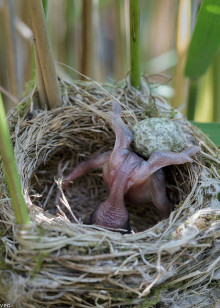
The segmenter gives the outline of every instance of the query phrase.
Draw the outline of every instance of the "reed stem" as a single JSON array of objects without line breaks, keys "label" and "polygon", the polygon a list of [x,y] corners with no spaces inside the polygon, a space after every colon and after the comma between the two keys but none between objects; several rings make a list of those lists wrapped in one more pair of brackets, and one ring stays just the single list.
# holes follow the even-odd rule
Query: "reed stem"
[{"label": "reed stem", "polygon": [[[82,46],[81,67],[81,73],[91,78],[93,74],[93,22],[92,17],[93,1],[83,0],[82,5]],[[82,75],[81,79],[85,81],[85,79]]]},{"label": "reed stem", "polygon": [[130,71],[131,85],[137,89],[141,89],[141,83],[140,62],[140,0],[130,0]]},{"label": "reed stem", "polygon": [[[29,7],[29,10],[31,18],[33,31],[36,44],[36,48],[38,56],[35,57],[36,61],[38,58],[40,63],[36,65],[41,71],[43,79],[44,86],[46,91],[47,100],[50,108],[57,107],[61,105],[61,100],[56,72],[49,38],[42,2],[42,0],[30,0],[26,2]],[[43,93],[39,97],[44,97]]]},{"label": "reed stem", "polygon": [[12,202],[12,206],[15,214],[16,222],[21,225],[26,225],[30,223],[27,209],[22,191],[22,188],[14,156],[13,149],[10,139],[8,127],[4,108],[2,99],[0,94],[0,152],[2,159],[4,167],[5,176],[7,183]]},{"label": "reed stem", "polygon": [[17,48],[16,31],[15,32],[14,18],[13,1],[11,0],[4,0],[3,10],[5,34],[7,47],[8,70],[8,74],[10,87],[10,91],[12,95],[18,98],[21,93],[19,93],[19,82],[18,71],[16,55]]}]

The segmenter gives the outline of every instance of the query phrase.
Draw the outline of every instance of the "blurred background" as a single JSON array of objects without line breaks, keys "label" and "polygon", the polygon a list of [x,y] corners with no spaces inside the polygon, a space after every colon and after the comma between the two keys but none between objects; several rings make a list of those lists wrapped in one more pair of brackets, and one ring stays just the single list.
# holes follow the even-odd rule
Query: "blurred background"
[{"label": "blurred background", "polygon": [[[84,79],[75,70],[99,82],[107,82],[114,83],[126,77],[129,71],[129,0],[48,0],[47,21],[54,56],[59,77],[72,82],[76,79]],[[143,74],[162,74],[169,77],[162,78],[162,85],[155,87],[155,90],[165,97],[173,106],[178,108],[187,116],[189,105],[189,88],[195,82],[184,77],[184,73],[187,50],[198,12],[202,1],[196,0],[141,0],[141,68]],[[33,49],[33,39],[30,22],[30,17],[26,5],[26,0],[0,0],[0,87],[7,112],[21,98],[24,92],[26,83],[34,80],[35,72]],[[215,68],[219,66],[220,53],[218,52],[212,64],[204,76],[197,80],[197,95],[192,99],[196,102],[195,112],[190,119],[201,122],[220,122],[220,116],[215,111],[215,104],[220,105],[219,95],[216,96],[216,84],[218,87],[219,77]],[[160,78],[157,76],[152,76],[157,83]]]}]

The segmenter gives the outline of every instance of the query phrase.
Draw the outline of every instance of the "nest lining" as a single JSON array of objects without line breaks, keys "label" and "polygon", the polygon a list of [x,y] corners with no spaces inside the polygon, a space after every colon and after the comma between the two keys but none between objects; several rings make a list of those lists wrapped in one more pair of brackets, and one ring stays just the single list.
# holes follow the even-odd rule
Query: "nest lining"
[{"label": "nest lining", "polygon": [[[22,116],[16,111],[10,117],[12,135],[21,180],[32,223],[29,230],[21,234],[16,228],[8,194],[2,173],[0,178],[1,212],[2,228],[6,228],[3,240],[5,244],[5,262],[8,268],[2,271],[2,281],[5,288],[4,296],[19,308],[31,302],[36,307],[61,307],[74,305],[74,307],[113,307],[124,305],[131,307],[154,307],[158,303],[163,307],[192,307],[196,303],[198,307],[213,307],[218,295],[216,285],[220,258],[217,246],[220,229],[219,220],[219,165],[218,150],[203,134],[188,123],[177,110],[173,111],[163,99],[151,94],[147,85],[143,85],[142,93],[134,91],[126,82],[116,87],[108,86],[104,88],[93,83],[78,83],[71,85],[62,81],[64,106],[51,111],[33,110],[33,108],[24,108]],[[110,232],[94,226],[86,226],[79,220],[90,214],[95,207],[106,198],[108,193],[102,182],[101,171],[94,171],[79,179],[72,185],[70,198],[58,207],[55,203],[57,170],[58,162],[63,159],[64,172],[68,173],[78,162],[89,158],[94,154],[113,149],[115,138],[109,121],[112,99],[118,99],[122,105],[124,121],[130,126],[147,115],[154,116],[173,117],[183,129],[189,143],[200,143],[203,151],[196,158],[196,163],[170,167],[166,169],[167,189],[171,199],[176,200],[176,208],[168,220],[161,221],[153,206],[135,208],[130,205],[131,224],[136,233],[128,235]],[[22,104],[29,100],[33,103],[35,97],[29,96]],[[184,294],[184,306],[179,298]]]}]

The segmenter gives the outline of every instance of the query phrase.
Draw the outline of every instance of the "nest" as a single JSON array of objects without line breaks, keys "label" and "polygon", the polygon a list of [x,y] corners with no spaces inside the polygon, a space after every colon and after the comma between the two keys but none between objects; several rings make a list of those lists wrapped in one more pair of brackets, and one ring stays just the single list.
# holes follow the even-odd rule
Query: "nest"
[{"label": "nest", "polygon": [[[60,85],[63,97],[63,106],[49,111],[40,110],[35,106],[38,96],[36,90],[22,100],[17,109],[12,112],[9,119],[12,139],[23,190],[31,221],[31,225],[25,231],[16,225],[7,188],[2,170],[0,172],[0,230],[2,238],[0,266],[0,294],[4,302],[19,307],[217,307],[220,294],[218,283],[220,275],[220,251],[219,247],[220,221],[219,152],[212,142],[196,128],[186,121],[179,111],[172,108],[160,97],[153,93],[145,79],[141,92],[134,90],[126,80],[115,86],[98,84],[93,82],[78,82],[71,84],[60,80]],[[194,158],[193,163],[170,167],[165,170],[168,197],[175,201],[175,207],[168,220],[162,220],[152,205],[128,207],[134,232],[126,235],[83,224],[83,220],[107,197],[108,192],[103,182],[100,170],[92,171],[74,182],[71,186],[69,197],[63,193],[58,174],[58,164],[62,160],[63,173],[68,174],[74,166],[96,154],[112,149],[115,141],[115,136],[111,128],[110,109],[113,100],[117,100],[122,105],[122,117],[129,127],[141,119],[154,116],[170,118],[181,126],[190,144],[199,144],[203,150]],[[56,201],[57,189],[61,190],[61,203]]]}]

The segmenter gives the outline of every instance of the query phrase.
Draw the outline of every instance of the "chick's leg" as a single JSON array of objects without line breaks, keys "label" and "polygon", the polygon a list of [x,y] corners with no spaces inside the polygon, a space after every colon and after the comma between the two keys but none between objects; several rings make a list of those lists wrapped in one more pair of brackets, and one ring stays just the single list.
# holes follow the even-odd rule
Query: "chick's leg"
[{"label": "chick's leg", "polygon": [[121,109],[119,104],[115,102],[113,102],[112,105],[112,123],[113,129],[115,133],[116,137],[115,145],[114,146],[114,150],[123,149],[127,149],[130,145],[133,140],[133,135],[129,128],[127,126],[123,121],[121,118]]},{"label": "chick's leg", "polygon": [[151,195],[152,201],[155,206],[158,210],[160,214],[163,218],[168,218],[170,214],[171,210],[171,204],[168,199],[166,193],[165,179],[165,175],[163,169],[159,169],[159,170],[155,172],[152,176],[151,183]]},{"label": "chick's leg", "polygon": [[122,162],[124,158],[124,154],[127,154],[129,150],[128,149],[130,145],[133,140],[133,134],[121,118],[121,109],[119,104],[113,101],[112,106],[112,126],[116,136],[116,138],[113,150],[110,159],[110,169],[112,170],[118,168],[118,167]]},{"label": "chick's leg", "polygon": [[[64,185],[64,189],[67,190],[69,185],[69,181],[72,181],[83,175],[88,171],[92,169],[101,168],[102,168],[104,164],[108,161],[109,157],[110,157],[111,151],[108,151],[103,153],[95,155],[90,159],[86,161],[82,162],[76,166],[70,174],[64,177],[63,176]],[[61,170],[60,166],[58,166],[58,169]],[[61,176],[61,172],[59,172],[59,176]]]},{"label": "chick's leg", "polygon": [[173,165],[178,164],[176,165],[182,164],[193,161],[191,157],[192,156],[196,154],[200,149],[200,147],[196,146],[191,146],[179,153],[168,151],[157,151],[152,154],[148,160],[148,161],[143,160],[139,167],[135,172],[132,179],[132,185],[143,183],[155,172],[160,169],[166,166]]}]

